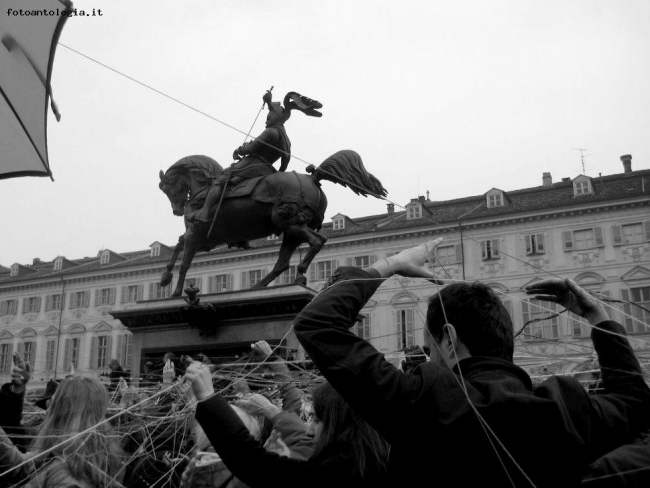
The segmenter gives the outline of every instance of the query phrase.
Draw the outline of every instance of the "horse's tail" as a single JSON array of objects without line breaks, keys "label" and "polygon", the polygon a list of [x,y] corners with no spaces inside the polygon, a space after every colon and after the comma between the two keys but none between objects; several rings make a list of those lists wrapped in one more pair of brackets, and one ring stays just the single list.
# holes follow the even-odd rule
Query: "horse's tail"
[{"label": "horse's tail", "polygon": [[317,168],[311,164],[307,169],[317,181],[326,180],[348,187],[357,194],[365,196],[370,195],[380,199],[386,197],[387,191],[378,179],[366,170],[359,154],[351,150],[342,150],[337,152],[328,158]]}]

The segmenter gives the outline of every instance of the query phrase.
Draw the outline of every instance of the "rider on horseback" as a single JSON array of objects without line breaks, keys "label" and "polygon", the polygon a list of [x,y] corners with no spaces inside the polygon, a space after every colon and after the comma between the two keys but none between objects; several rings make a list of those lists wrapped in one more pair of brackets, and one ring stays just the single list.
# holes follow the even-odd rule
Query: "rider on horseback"
[{"label": "rider on horseback", "polygon": [[323,114],[314,109],[323,107],[321,103],[293,92],[288,93],[284,100],[284,107],[278,102],[272,102],[271,91],[267,91],[262,100],[268,107],[269,111],[266,122],[266,130],[259,136],[250,142],[245,143],[233,152],[233,159],[238,161],[213,182],[207,195],[203,207],[187,218],[191,221],[209,224],[211,220],[210,215],[212,208],[220,199],[226,183],[233,185],[239,184],[244,180],[275,173],[273,165],[277,160],[282,159],[279,171],[284,172],[288,165],[290,158],[290,142],[283,124],[289,119],[292,109],[297,109],[308,115],[319,117]]}]

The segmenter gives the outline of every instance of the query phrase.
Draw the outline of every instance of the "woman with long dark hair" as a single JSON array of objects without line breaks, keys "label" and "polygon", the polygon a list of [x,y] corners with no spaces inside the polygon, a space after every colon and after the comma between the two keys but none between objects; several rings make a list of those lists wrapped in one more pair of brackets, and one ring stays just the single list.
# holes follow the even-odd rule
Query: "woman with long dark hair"
[{"label": "woman with long dark hair", "polygon": [[95,379],[80,377],[72,377],[62,381],[58,387],[49,406],[44,420],[27,454],[20,453],[0,431],[0,473],[15,467],[8,475],[17,481],[31,480],[25,487],[97,487],[104,488],[120,486],[122,461],[122,452],[118,438],[114,436],[108,423],[104,422],[109,400],[108,392],[104,385]]},{"label": "woman with long dark hair", "polygon": [[312,488],[321,486],[331,488],[377,486],[385,475],[385,466],[388,455],[388,445],[370,426],[357,416],[351,408],[327,382],[313,392],[313,410],[315,417],[312,426],[316,445],[314,454],[309,460],[295,459],[267,451],[252,438],[238,417],[222,397],[214,393],[210,371],[203,365],[195,361],[188,367],[185,377],[192,381],[192,386],[198,401],[196,417],[221,459],[236,476],[252,488],[286,487],[288,479],[307,484]]}]

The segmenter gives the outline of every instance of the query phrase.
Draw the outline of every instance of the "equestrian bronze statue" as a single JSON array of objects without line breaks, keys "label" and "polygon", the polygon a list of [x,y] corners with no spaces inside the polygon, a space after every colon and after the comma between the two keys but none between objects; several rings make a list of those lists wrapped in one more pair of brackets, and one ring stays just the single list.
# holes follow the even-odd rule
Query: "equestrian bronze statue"
[{"label": "equestrian bronze statue", "polygon": [[[178,282],[172,296],[182,295],[185,277],[195,254],[225,244],[248,248],[248,241],[272,235],[282,235],[282,243],[277,261],[272,271],[254,287],[264,287],[289,268],[290,258],[301,243],[308,243],[309,249],[297,267],[295,283],[306,284],[305,272],[312,261],[328,239],[319,233],[327,205],[327,200],[319,182],[324,179],[348,187],[357,194],[382,198],[388,194],[377,178],[367,172],[358,154],[350,150],[340,151],[329,157],[317,169],[312,165],[307,168],[311,175],[285,171],[289,160],[290,144],[283,126],[293,108],[310,115],[321,116],[315,109],[323,107],[320,103],[291,91],[284,100],[284,107],[272,102],[268,91],[263,100],[269,107],[266,129],[261,136],[235,150],[235,156],[244,156],[225,171],[214,159],[200,155],[185,157],[175,163],[164,173],[160,172],[160,188],[170,200],[174,214],[184,217],[186,231],[180,238],[161,278],[160,286],[167,286],[172,280],[172,271],[179,254],[183,251]],[[280,171],[275,171],[272,164],[281,158]]]}]

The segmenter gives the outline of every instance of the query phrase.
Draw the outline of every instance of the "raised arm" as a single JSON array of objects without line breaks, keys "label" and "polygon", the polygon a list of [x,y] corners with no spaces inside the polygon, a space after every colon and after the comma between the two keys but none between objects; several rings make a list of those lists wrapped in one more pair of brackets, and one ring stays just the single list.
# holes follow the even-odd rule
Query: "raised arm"
[{"label": "raised arm", "polygon": [[233,474],[252,488],[285,488],[287,479],[302,480],[309,480],[310,486],[331,488],[335,483],[340,473],[330,472],[322,466],[311,462],[289,458],[265,450],[250,434],[238,416],[220,395],[215,394],[209,369],[197,361],[187,368],[185,378],[191,382],[194,393],[198,401],[196,413],[196,417],[216,451]]},{"label": "raised arm", "polygon": [[296,386],[285,361],[277,355],[274,355],[271,347],[267,342],[262,340],[250,345],[258,358],[265,362],[264,367],[273,374],[274,380],[278,383],[280,392],[282,399],[282,410],[299,415],[302,404],[302,393]]},{"label": "raised arm", "polygon": [[[384,280],[393,273],[435,279],[434,274],[424,265],[441,240],[437,239],[378,262],[366,270],[355,268],[339,268],[328,282],[325,289],[298,315],[295,324],[296,335],[311,359],[327,379],[345,399],[390,443],[404,433],[403,425],[414,417],[409,412],[411,401],[420,394],[423,382],[421,374],[402,373],[385,359],[384,355],[367,342],[351,332],[349,328],[356,322],[359,312]],[[393,422],[398,417],[402,422]],[[436,374],[433,370],[428,374]]]},{"label": "raised arm", "polygon": [[528,286],[525,291],[539,299],[558,303],[574,313],[587,319],[592,326],[591,338],[599,358],[605,394],[590,395],[591,411],[585,413],[585,423],[588,427],[589,445],[596,452],[610,450],[625,442],[629,442],[638,435],[640,430],[646,428],[650,419],[650,390],[644,379],[640,365],[626,336],[625,329],[619,324],[610,320],[599,302],[571,280],[549,279]]}]

